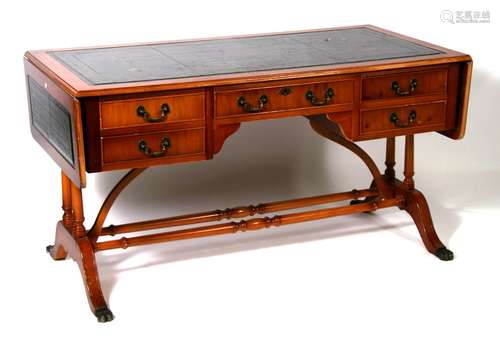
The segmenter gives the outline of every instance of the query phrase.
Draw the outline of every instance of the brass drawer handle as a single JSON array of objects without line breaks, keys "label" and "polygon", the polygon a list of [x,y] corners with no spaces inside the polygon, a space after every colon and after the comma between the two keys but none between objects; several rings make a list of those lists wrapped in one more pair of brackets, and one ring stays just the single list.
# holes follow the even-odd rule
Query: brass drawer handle
[{"label": "brass drawer handle", "polygon": [[268,97],[265,95],[261,95],[258,101],[258,106],[255,107],[251,105],[251,104],[247,102],[244,96],[240,96],[237,101],[238,105],[239,106],[243,108],[246,112],[259,112],[263,110],[265,106],[266,103],[268,103]]},{"label": "brass drawer handle", "polygon": [[160,108],[160,112],[161,112],[159,117],[151,117],[150,113],[146,110],[144,106],[141,105],[137,107],[137,115],[142,118],[146,121],[151,123],[155,123],[164,121],[170,111],[169,106],[169,105],[165,103],[163,104],[162,104]]},{"label": "brass drawer handle", "polygon": [[310,101],[312,105],[316,106],[320,106],[328,104],[334,96],[334,92],[332,88],[328,88],[326,92],[323,100],[318,100],[314,95],[312,91],[312,90],[307,91],[306,95],[306,99]]},{"label": "brass drawer handle", "polygon": [[138,147],[141,152],[150,157],[154,158],[163,156],[167,153],[167,149],[171,146],[169,138],[166,137],[161,140],[160,145],[160,151],[152,151],[148,146],[145,140],[140,140],[138,144]]},{"label": "brass drawer handle", "polygon": [[401,91],[401,89],[398,82],[397,81],[393,81],[392,84],[392,90],[394,90],[397,96],[405,96],[409,95],[415,91],[417,86],[417,81],[416,79],[412,79],[409,84],[409,90],[407,91]]},{"label": "brass drawer handle", "polygon": [[409,113],[408,118],[408,122],[406,123],[402,123],[396,113],[394,111],[390,116],[390,122],[394,124],[396,127],[403,128],[411,126],[415,123],[417,115],[416,116],[416,111],[413,110]]}]

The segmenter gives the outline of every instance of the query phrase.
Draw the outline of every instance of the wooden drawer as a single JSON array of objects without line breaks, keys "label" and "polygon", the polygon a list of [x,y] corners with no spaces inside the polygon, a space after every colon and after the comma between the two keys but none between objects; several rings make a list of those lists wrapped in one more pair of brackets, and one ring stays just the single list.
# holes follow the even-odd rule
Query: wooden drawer
[{"label": "wooden drawer", "polygon": [[433,102],[433,103],[404,106],[402,107],[393,107],[381,109],[365,110],[361,110],[360,127],[360,135],[367,135],[382,134],[386,136],[393,136],[411,133],[440,130],[445,129],[446,113],[446,101]]},{"label": "wooden drawer", "polygon": [[241,86],[228,87],[221,89],[216,89],[215,94],[215,112],[216,118],[222,118],[232,116],[246,116],[252,114],[260,115],[293,110],[316,109],[323,109],[344,105],[344,107],[353,103],[353,79],[337,80],[331,80],[319,79],[290,83],[276,82],[249,87]]},{"label": "wooden drawer", "polygon": [[199,120],[204,120],[205,116],[205,95],[203,91],[179,94],[173,94],[151,97],[101,101],[100,106],[100,117],[101,129],[118,128],[122,127],[155,124],[161,124]]},{"label": "wooden drawer", "polygon": [[362,79],[362,100],[372,100],[398,98],[437,94],[441,94],[446,95],[447,87],[448,67],[440,67],[423,70],[415,70],[399,72],[380,73],[376,75],[370,75]]},{"label": "wooden drawer", "polygon": [[123,162],[131,162],[131,166],[134,167],[132,162],[143,161],[156,161],[163,162],[167,159],[192,155],[201,154],[205,153],[205,132],[203,128],[185,130],[167,131],[143,134],[138,134],[126,136],[106,137],[101,140],[103,168],[108,164]]}]

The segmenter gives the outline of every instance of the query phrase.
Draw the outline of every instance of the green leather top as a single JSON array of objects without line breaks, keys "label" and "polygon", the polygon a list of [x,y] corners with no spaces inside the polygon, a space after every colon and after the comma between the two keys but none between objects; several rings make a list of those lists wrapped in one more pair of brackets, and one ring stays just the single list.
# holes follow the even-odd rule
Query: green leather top
[{"label": "green leather top", "polygon": [[58,51],[52,51],[48,53],[86,82],[93,85],[110,84],[224,74],[295,68],[410,57],[438,54],[442,52],[365,27],[296,33],[291,33],[249,37],[239,37],[188,42],[165,43],[131,46],[98,48]]}]

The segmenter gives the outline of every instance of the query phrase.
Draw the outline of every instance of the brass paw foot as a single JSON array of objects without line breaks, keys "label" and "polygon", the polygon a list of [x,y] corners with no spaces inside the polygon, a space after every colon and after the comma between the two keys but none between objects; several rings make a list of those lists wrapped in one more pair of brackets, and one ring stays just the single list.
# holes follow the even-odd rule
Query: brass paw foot
[{"label": "brass paw foot", "polygon": [[98,322],[104,323],[105,322],[109,322],[113,320],[114,318],[114,316],[112,312],[106,307],[100,307],[102,308],[97,308],[94,313],[97,318]]},{"label": "brass paw foot", "polygon": [[47,247],[46,245],[46,251],[52,258],[52,259],[57,261],[66,259],[67,254],[61,246],[52,245],[48,245]]},{"label": "brass paw foot", "polygon": [[440,260],[445,261],[450,261],[454,259],[454,253],[450,250],[445,247],[438,248],[435,254]]}]

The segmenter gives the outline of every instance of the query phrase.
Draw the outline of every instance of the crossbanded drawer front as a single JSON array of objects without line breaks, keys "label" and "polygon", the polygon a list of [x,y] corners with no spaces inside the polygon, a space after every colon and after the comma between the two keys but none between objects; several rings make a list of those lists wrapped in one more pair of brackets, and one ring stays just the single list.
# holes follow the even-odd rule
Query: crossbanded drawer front
[{"label": "crossbanded drawer front", "polygon": [[232,116],[242,116],[254,114],[262,114],[299,109],[310,109],[321,108],[323,109],[343,104],[352,104],[353,100],[353,80],[320,81],[313,81],[309,83],[304,83],[285,85],[268,84],[257,87],[245,88],[240,87],[219,89],[215,91],[215,114],[217,118],[222,118]]},{"label": "crossbanded drawer front", "polygon": [[100,112],[101,128],[104,129],[143,125],[159,124],[163,124],[187,121],[205,120],[205,96],[203,91],[192,93],[167,95],[144,98],[104,101],[100,103]]},{"label": "crossbanded drawer front", "polygon": [[360,134],[365,135],[382,134],[393,135],[436,130],[441,130],[445,127],[446,113],[446,101],[440,101],[431,103],[405,106],[401,107],[391,107],[382,109],[364,110],[361,111],[360,125]]},{"label": "crossbanded drawer front", "polygon": [[445,95],[447,90],[447,85],[448,67],[441,68],[403,72],[397,72],[389,74],[377,75],[373,75],[363,78],[362,83],[362,100],[377,100],[384,99],[405,98],[417,96],[439,94]]},{"label": "crossbanded drawer front", "polygon": [[102,138],[102,149],[103,165],[107,164],[128,161],[133,162],[147,160],[154,160],[161,161],[167,158],[189,155],[202,154],[205,152],[205,128],[198,128],[196,129],[166,131],[126,136],[106,137]]}]

